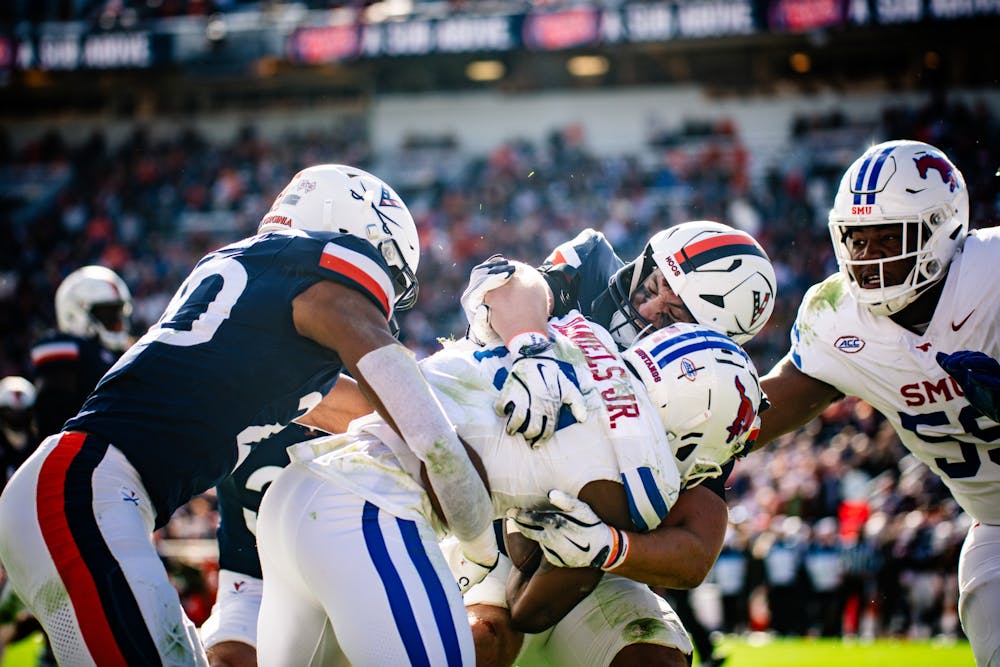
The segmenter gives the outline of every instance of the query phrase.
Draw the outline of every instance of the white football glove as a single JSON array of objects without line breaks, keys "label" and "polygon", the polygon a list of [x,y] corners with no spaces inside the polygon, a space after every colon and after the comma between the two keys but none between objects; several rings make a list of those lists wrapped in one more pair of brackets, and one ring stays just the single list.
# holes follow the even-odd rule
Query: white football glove
[{"label": "white football glove", "polygon": [[540,332],[525,332],[514,337],[507,345],[514,357],[511,370],[494,405],[497,415],[507,416],[506,431],[510,436],[520,432],[532,448],[550,437],[556,430],[562,405],[568,405],[574,421],[583,422],[587,417],[587,406],[571,363],[566,361],[569,350],[564,350],[563,346],[572,344],[559,339],[555,341]]},{"label": "white football glove", "polygon": [[514,509],[507,514],[522,535],[539,543],[548,561],[556,567],[593,567],[608,571],[620,566],[628,556],[629,541],[626,533],[603,522],[593,511],[587,503],[558,490],[551,490],[547,497],[558,510],[542,510]]},{"label": "white football glove", "polygon": [[489,307],[484,304],[485,294],[507,283],[515,272],[515,266],[501,255],[496,254],[474,267],[470,274],[469,283],[461,297],[461,303],[469,324],[469,338],[478,344],[491,347],[502,346],[503,342],[489,324]]},{"label": "white football glove", "polygon": [[471,545],[464,544],[455,538],[450,538],[439,543],[453,577],[457,583],[462,594],[483,580],[497,565],[499,558],[499,551],[494,550],[491,564],[485,565],[474,560],[466,553],[466,547]]}]

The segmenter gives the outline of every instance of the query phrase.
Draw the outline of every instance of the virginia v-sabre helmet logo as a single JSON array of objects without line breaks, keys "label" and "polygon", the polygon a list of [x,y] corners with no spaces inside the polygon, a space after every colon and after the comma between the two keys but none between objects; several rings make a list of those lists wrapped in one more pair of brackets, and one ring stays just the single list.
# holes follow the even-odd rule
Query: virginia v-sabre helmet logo
[{"label": "virginia v-sabre helmet logo", "polygon": [[672,290],[678,295],[698,323],[731,337],[739,343],[745,343],[764,327],[773,311],[776,279],[773,267],[765,251],[749,234],[724,224],[712,221],[692,221],[673,226],[654,235],[640,256],[617,272],[608,287],[620,313],[632,326],[634,336],[645,335],[651,326],[631,304],[630,299],[637,287],[658,267]]},{"label": "virginia v-sabre helmet logo", "polygon": [[415,275],[419,261],[419,241],[414,221],[403,201],[387,183],[365,171],[348,165],[326,164],[310,167],[299,172],[278,196],[258,227],[258,234],[290,228],[304,230],[348,233],[368,241],[377,248],[390,268],[395,294],[395,309],[402,310],[412,307],[416,300],[418,284]]}]

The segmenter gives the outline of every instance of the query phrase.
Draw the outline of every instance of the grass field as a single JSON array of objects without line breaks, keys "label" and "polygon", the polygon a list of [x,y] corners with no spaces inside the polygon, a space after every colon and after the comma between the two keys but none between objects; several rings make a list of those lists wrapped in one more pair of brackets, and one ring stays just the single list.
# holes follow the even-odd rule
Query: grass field
[{"label": "grass field", "polygon": [[763,640],[725,639],[721,644],[719,653],[730,656],[724,667],[975,667],[971,651],[966,641],[949,642],[894,640],[862,641],[852,640],[802,639],[771,639]]},{"label": "grass field", "polygon": [[[885,640],[870,642],[841,640],[778,639],[766,640],[726,639],[721,643],[720,652],[730,656],[724,667],[975,667],[967,642],[962,641],[950,643]],[[39,639],[30,638],[8,647],[0,667],[34,667],[35,659],[41,645]]]}]

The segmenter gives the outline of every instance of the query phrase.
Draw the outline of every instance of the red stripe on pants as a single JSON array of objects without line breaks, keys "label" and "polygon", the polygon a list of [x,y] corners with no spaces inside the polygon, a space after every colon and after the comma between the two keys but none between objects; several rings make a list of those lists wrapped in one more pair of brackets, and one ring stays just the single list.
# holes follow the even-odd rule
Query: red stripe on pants
[{"label": "red stripe on pants", "polygon": [[82,556],[70,530],[65,511],[65,488],[67,471],[81,449],[86,437],[84,433],[71,432],[63,435],[51,453],[46,457],[39,474],[36,499],[39,525],[48,550],[67,592],[86,645],[94,661],[101,667],[129,667],[118,646],[103,609],[95,581]]}]

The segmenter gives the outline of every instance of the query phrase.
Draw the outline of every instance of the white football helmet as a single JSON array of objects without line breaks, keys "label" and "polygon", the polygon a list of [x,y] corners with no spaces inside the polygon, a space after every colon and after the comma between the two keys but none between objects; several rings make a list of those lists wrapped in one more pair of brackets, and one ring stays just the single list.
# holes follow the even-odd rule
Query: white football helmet
[{"label": "white football helmet", "polygon": [[8,376],[0,380],[0,408],[23,411],[31,409],[34,405],[37,395],[35,386],[26,378],[18,376]]},{"label": "white football helmet", "polygon": [[754,364],[744,350],[730,338],[702,325],[686,323],[676,323],[650,333],[623,352],[623,357],[630,369],[643,383],[652,402],[658,410],[679,468],[682,488],[692,488],[706,479],[720,476],[723,465],[732,458],[748,453],[758,429],[757,414],[766,403]]},{"label": "white football helmet", "polygon": [[97,336],[106,349],[122,352],[130,345],[130,330],[133,305],[130,291],[123,279],[110,269],[96,265],[89,265],[73,271],[60,284],[55,293],[55,309],[58,328],[61,332],[87,338]]},{"label": "white football helmet", "polygon": [[615,320],[624,317],[628,326],[622,327],[620,322],[613,321],[610,328],[620,344],[629,345],[636,337],[646,334],[652,325],[631,305],[630,295],[658,266],[673,291],[679,296],[698,323],[731,337],[739,343],[745,343],[763,328],[773,312],[776,286],[776,276],[770,260],[763,248],[747,233],[721,223],[710,221],[691,221],[674,226],[653,235],[640,256],[617,272],[611,281],[610,290],[619,312]]},{"label": "white football helmet", "polygon": [[365,239],[377,248],[389,266],[395,289],[395,310],[409,309],[416,301],[418,286],[415,274],[418,266],[420,250],[415,222],[402,200],[388,184],[368,172],[347,165],[325,164],[310,167],[299,172],[276,198],[270,210],[263,218],[258,228],[258,233],[287,229],[346,233]]},{"label": "white football helmet", "polygon": [[[885,142],[870,148],[849,167],[842,178],[829,219],[829,227],[840,270],[846,275],[853,295],[875,315],[887,315],[898,312],[915,300],[923,291],[941,279],[968,232],[969,202],[965,181],[960,171],[940,150],[922,142],[903,140]],[[851,260],[849,244],[852,229],[876,225],[903,225],[902,254],[879,259]],[[913,259],[914,267],[900,285],[886,285],[881,278],[876,288],[862,288],[855,275],[855,270],[865,265],[876,265],[883,280],[885,263]]]}]

